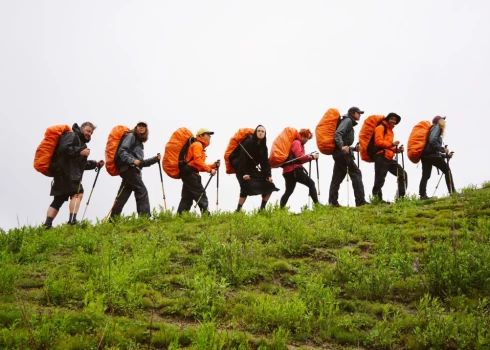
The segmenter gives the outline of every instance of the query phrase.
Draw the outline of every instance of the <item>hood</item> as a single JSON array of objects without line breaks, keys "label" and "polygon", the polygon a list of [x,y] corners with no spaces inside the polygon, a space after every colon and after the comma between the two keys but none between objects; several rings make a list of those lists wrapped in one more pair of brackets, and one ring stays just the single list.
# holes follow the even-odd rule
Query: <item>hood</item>
[{"label": "hood", "polygon": [[353,126],[356,126],[358,123],[359,122],[350,116],[348,115],[344,115],[343,114],[342,119],[350,118],[353,124]]},{"label": "hood", "polygon": [[197,136],[196,139],[197,140],[203,144],[203,148],[205,148],[209,146],[210,142],[206,140],[200,136]]}]

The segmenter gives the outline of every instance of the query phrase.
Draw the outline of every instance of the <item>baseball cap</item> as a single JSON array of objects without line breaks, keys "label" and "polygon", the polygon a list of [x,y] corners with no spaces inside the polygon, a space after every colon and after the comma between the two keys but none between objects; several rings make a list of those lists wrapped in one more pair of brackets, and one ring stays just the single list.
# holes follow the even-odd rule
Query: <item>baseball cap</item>
[{"label": "baseball cap", "polygon": [[208,134],[213,135],[214,133],[215,132],[208,130],[210,129],[205,128],[201,128],[196,132],[196,136],[198,136],[204,134]]},{"label": "baseball cap", "polygon": [[354,113],[356,112],[360,114],[363,114],[364,112],[365,111],[361,111],[358,107],[351,107],[348,111],[348,113],[349,115]]},{"label": "baseball cap", "polygon": [[138,121],[137,125],[141,124],[145,124],[143,125],[148,126],[148,123],[145,121],[141,120],[139,121]]},{"label": "baseball cap", "polygon": [[446,117],[447,116],[440,117],[442,116],[435,116],[432,121],[432,125],[433,124],[439,123],[437,122],[441,119],[444,119],[445,121]]}]

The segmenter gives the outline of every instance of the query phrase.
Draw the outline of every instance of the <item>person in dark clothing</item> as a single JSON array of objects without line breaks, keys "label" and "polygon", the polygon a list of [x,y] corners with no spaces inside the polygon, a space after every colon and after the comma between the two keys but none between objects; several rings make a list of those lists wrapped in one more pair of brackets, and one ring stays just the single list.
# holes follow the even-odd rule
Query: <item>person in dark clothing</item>
[{"label": "person in dark clothing", "polygon": [[286,164],[283,169],[283,176],[285,180],[286,189],[280,201],[280,207],[282,208],[286,205],[289,198],[294,191],[297,183],[301,183],[309,188],[309,195],[315,204],[319,204],[317,192],[314,181],[309,176],[302,164],[306,162],[318,159],[319,154],[317,153],[310,155],[305,155],[305,151],[304,146],[313,136],[312,132],[308,129],[301,129],[292,144],[289,156],[290,160],[295,159],[295,161]]},{"label": "person in dark clothing", "polygon": [[50,166],[50,171],[54,174],[50,195],[55,197],[47,211],[47,216],[44,225],[48,229],[52,227],[53,220],[57,215],[64,202],[70,199],[69,208],[70,215],[69,216],[68,224],[74,225],[77,223],[76,216],[78,212],[84,191],[82,184],[82,178],[85,170],[91,170],[104,165],[104,161],[86,160],[90,153],[90,149],[88,149],[86,144],[91,141],[91,137],[96,127],[91,122],[85,122],[80,127],[75,123],[72,127],[72,132],[67,132],[60,136],[57,147]]},{"label": "person in dark clothing", "polygon": [[351,107],[348,111],[347,115],[343,116],[336,130],[334,137],[336,146],[332,156],[335,161],[329,194],[329,204],[335,207],[340,207],[338,200],[338,194],[340,186],[346,175],[351,176],[356,205],[357,207],[369,204],[365,199],[364,187],[362,180],[362,174],[355,161],[354,151],[359,151],[359,146],[351,147],[354,141],[355,134],[354,129],[364,112],[357,107]]},{"label": "person in dark clothing", "polygon": [[241,151],[239,156],[238,165],[236,169],[236,174],[240,187],[240,196],[236,212],[240,211],[248,196],[262,195],[262,200],[260,210],[264,210],[273,191],[278,191],[273,182],[271,175],[271,168],[268,157],[268,152],[266,134],[266,130],[264,126],[258,125],[255,130],[253,135],[246,138],[240,145]]},{"label": "person in dark clothing", "polygon": [[397,199],[404,198],[408,179],[407,174],[402,167],[397,161],[393,159],[396,153],[400,153],[404,151],[404,146],[398,147],[400,143],[399,141],[394,141],[394,137],[393,128],[401,121],[401,117],[395,113],[389,113],[375,129],[374,138],[374,146],[376,147],[377,151],[374,157],[375,167],[375,179],[372,191],[372,195],[378,198],[381,202],[386,203],[383,199],[382,192],[382,188],[385,182],[386,175],[389,172],[397,177],[398,191]]},{"label": "person in dark clothing", "polygon": [[448,160],[446,163],[445,159],[449,160],[453,155],[448,148],[443,146],[443,142],[442,138],[444,135],[446,123],[445,122],[446,117],[437,116],[432,119],[432,126],[430,129],[425,147],[421,157],[422,167],[422,176],[419,187],[420,200],[426,200],[431,198],[427,196],[427,183],[431,176],[432,166],[434,166],[443,172],[448,190],[449,194],[452,194],[455,190],[451,172],[449,167]]},{"label": "person in dark clothing", "polygon": [[138,215],[143,215],[150,216],[151,214],[148,192],[142,178],[142,168],[151,166],[159,161],[161,157],[160,154],[148,159],[144,159],[144,143],[148,140],[149,134],[148,124],[144,121],[139,121],[132,131],[125,134],[122,138],[115,157],[115,163],[122,179],[115,204],[111,212],[111,218],[121,215],[123,208],[130,196],[132,192],[134,192],[137,208]]},{"label": "person in dark clothing", "polygon": [[205,149],[210,143],[210,138],[215,133],[203,127],[196,132],[196,140],[189,147],[187,154],[185,158],[186,164],[180,168],[180,174],[183,185],[181,195],[181,200],[179,204],[177,212],[181,214],[185,211],[190,211],[193,201],[199,201],[198,205],[202,214],[209,214],[208,207],[208,199],[201,180],[200,172],[207,172],[212,176],[216,175],[216,170],[220,165],[220,161],[210,164],[205,164],[206,158]]}]

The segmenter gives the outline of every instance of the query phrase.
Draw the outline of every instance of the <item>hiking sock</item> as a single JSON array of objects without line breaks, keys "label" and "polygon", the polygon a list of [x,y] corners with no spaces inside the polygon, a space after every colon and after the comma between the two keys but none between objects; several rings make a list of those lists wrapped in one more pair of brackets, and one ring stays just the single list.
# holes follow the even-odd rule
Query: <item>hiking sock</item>
[{"label": "hiking sock", "polygon": [[44,224],[45,227],[52,227],[52,223],[54,219],[55,218],[52,218],[48,216],[47,216],[45,221]]},{"label": "hiking sock", "polygon": [[78,214],[74,213],[70,213],[69,219],[68,223],[74,225],[76,222],[76,215]]},{"label": "hiking sock", "polygon": [[238,204],[237,207],[236,212],[240,212],[241,209],[243,205],[242,204]]},{"label": "hiking sock", "polygon": [[263,210],[264,210],[267,204],[267,201],[262,200],[260,209]]}]

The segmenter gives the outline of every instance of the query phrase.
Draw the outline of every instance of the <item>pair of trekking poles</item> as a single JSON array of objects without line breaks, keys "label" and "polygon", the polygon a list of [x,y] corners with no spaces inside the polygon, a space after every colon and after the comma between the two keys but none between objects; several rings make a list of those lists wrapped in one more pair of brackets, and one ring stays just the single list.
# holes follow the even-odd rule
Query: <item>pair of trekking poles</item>
[{"label": "pair of trekking poles", "polygon": [[[217,180],[216,185],[217,183],[216,192],[216,207],[218,207],[219,203],[219,167],[221,166],[216,165],[216,178]],[[206,190],[210,183],[213,177],[213,176],[211,173],[210,176],[201,194],[196,202],[194,206],[194,208],[196,208],[201,200],[206,191]],[[215,164],[219,163],[219,161],[218,159],[215,163]]]},{"label": "pair of trekking poles", "polygon": [[[451,171],[449,166],[449,162],[451,158],[451,157],[454,153],[453,151],[448,154],[451,156],[446,159],[448,170],[450,186],[450,194],[452,194],[454,190],[453,187],[453,180]],[[441,181],[443,176],[444,176],[444,172],[442,172],[442,173],[435,188],[434,192],[432,197],[434,197]],[[439,168],[437,168],[438,173],[439,175]],[[445,148],[449,147],[447,146],[449,145],[445,145]]]}]

